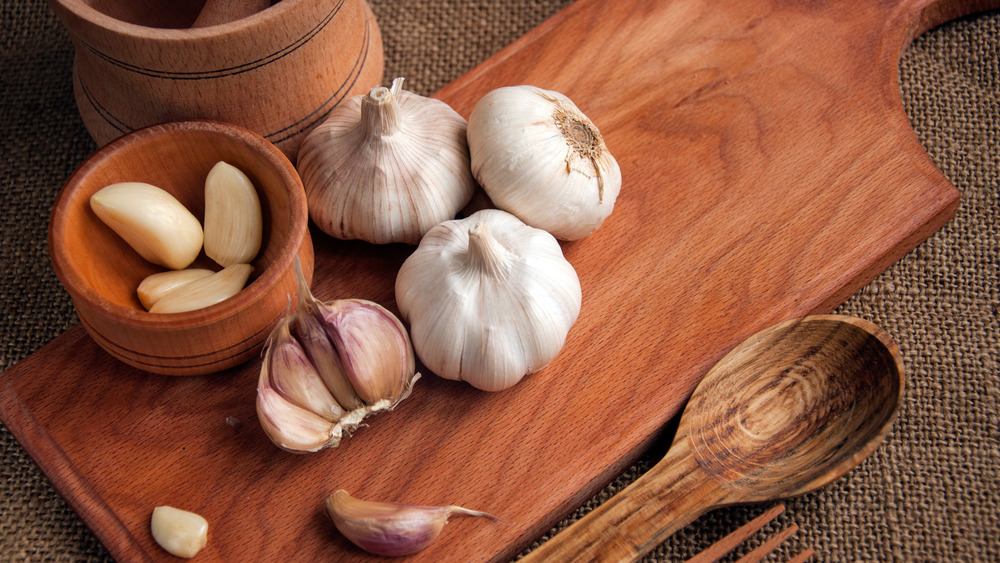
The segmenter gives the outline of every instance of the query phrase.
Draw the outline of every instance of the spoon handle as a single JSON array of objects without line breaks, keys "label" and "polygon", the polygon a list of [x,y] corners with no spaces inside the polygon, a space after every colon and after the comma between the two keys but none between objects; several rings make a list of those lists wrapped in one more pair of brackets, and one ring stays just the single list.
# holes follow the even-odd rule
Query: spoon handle
[{"label": "spoon handle", "polygon": [[595,562],[634,561],[657,546],[677,531],[689,524],[720,501],[726,495],[719,485],[700,469],[691,454],[690,440],[686,437],[678,436],[665,457],[651,469],[622,491],[523,558],[523,562],[554,561]]}]

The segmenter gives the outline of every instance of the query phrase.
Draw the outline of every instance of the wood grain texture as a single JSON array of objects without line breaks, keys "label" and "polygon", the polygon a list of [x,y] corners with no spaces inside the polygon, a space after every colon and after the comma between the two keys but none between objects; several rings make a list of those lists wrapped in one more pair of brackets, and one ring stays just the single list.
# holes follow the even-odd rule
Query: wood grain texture
[{"label": "wood grain texture", "polygon": [[784,512],[785,508],[784,504],[778,504],[724,537],[689,559],[684,563],[713,563],[730,553],[734,549],[774,519]]},{"label": "wood grain texture", "polygon": [[[881,444],[895,419],[904,388],[904,367],[897,344],[879,327],[862,319],[832,315],[814,315],[779,323],[754,335],[729,352],[698,384],[682,414],[673,443],[665,457],[626,488],[526,556],[522,561],[633,562],[707,511],[731,504],[772,501],[797,496],[820,488],[850,471]],[[780,543],[784,538],[780,534],[771,540]]]},{"label": "wood grain texture", "polygon": [[275,144],[293,159],[304,136],[346,97],[366,92],[380,83],[384,66],[380,29],[366,0],[284,0],[269,8],[246,14],[267,0],[244,0],[226,8],[244,16],[225,23],[213,12],[218,5],[229,5],[231,0],[210,0],[205,17],[211,27],[196,19],[206,2],[191,0],[177,2],[117,0],[47,0],[69,31],[75,47],[73,78],[77,106],[89,132],[100,145],[142,127],[168,121],[191,119],[213,119],[247,127]]},{"label": "wood grain texture", "polygon": [[192,28],[213,26],[235,21],[252,15],[271,6],[271,0],[207,0],[204,4],[197,17],[191,25]]},{"label": "wood grain texture", "polygon": [[[780,319],[831,309],[947,221],[956,208],[958,193],[932,164],[911,130],[899,100],[896,75],[900,53],[918,31],[960,14],[999,5],[995,2],[762,2],[683,0],[578,1],[437,94],[466,116],[479,96],[497,86],[527,82],[566,93],[596,122],[623,168],[624,186],[614,213],[594,235],[563,248],[580,275],[584,296],[582,315],[556,362],[508,391],[491,395],[431,376],[421,379],[410,398],[332,451],[300,458],[280,451],[265,438],[253,414],[256,361],[221,375],[180,379],[152,376],[126,367],[107,356],[77,327],[3,374],[0,410],[5,423],[117,559],[166,559],[148,534],[148,516],[155,504],[168,503],[199,512],[213,524],[204,560],[368,559],[337,534],[322,512],[322,498],[339,487],[361,498],[432,505],[455,504],[491,512],[515,525],[457,518],[417,560],[508,560],[638,458],[708,370],[737,342]],[[314,231],[316,254],[315,292],[319,298],[370,298],[392,309],[394,273],[413,248],[334,241]]]}]

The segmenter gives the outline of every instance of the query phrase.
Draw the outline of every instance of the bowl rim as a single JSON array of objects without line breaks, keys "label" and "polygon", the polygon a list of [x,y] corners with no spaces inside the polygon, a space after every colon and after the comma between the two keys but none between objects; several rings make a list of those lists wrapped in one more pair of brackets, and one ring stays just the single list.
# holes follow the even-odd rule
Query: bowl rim
[{"label": "bowl rim", "polygon": [[[220,320],[233,317],[264,299],[281,281],[287,271],[291,269],[305,237],[311,236],[308,229],[309,218],[305,192],[297,171],[282,151],[253,131],[237,125],[213,120],[196,119],[166,122],[142,128],[121,137],[100,148],[83,162],[65,181],[53,203],[48,230],[48,246],[51,263],[59,280],[74,301],[83,301],[89,308],[99,310],[103,316],[117,323],[142,328],[183,329],[214,324]],[[113,159],[121,148],[143,138],[158,136],[176,131],[217,133],[245,144],[278,170],[279,175],[292,181],[295,187],[288,189],[292,220],[286,236],[279,247],[276,259],[237,295],[214,305],[191,311],[175,313],[153,313],[123,306],[109,301],[94,289],[79,276],[55,235],[61,232],[66,219],[62,203],[86,175]],[[289,182],[281,182],[286,188]]]},{"label": "bowl rim", "polygon": [[133,23],[117,19],[98,10],[82,0],[48,0],[49,3],[68,11],[81,20],[99,28],[121,35],[149,41],[172,41],[206,39],[249,31],[256,31],[259,26],[277,24],[279,25],[290,17],[285,13],[299,9],[298,4],[309,2],[321,2],[321,0],[281,0],[262,10],[243,18],[215,25],[195,28],[162,28]]}]

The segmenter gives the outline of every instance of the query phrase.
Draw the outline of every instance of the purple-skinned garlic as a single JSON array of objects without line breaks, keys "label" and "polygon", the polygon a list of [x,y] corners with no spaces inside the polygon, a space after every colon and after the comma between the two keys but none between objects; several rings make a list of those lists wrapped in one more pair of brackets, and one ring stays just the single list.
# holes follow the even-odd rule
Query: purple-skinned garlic
[{"label": "purple-skinned garlic", "polygon": [[299,299],[296,309],[280,320],[269,337],[257,387],[257,414],[262,427],[271,441],[284,450],[295,453],[307,453],[338,446],[342,438],[354,431],[367,416],[391,409],[408,396],[414,383],[420,376],[415,370],[415,357],[407,331],[399,319],[383,307],[371,301],[356,299],[345,299],[324,303],[317,300],[310,292],[296,262]]},{"label": "purple-skinned garlic", "polygon": [[326,498],[325,504],[327,512],[342,535],[365,551],[382,556],[402,556],[416,553],[424,549],[436,539],[451,515],[463,515],[501,520],[491,514],[455,506],[426,506],[384,502],[365,501],[355,498],[341,488]]}]

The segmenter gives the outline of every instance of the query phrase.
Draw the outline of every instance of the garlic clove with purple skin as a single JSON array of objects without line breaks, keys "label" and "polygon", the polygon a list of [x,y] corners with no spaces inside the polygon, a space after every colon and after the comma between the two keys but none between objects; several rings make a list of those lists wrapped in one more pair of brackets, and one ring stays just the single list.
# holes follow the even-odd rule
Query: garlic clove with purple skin
[{"label": "garlic clove with purple skin", "polygon": [[414,554],[424,549],[436,539],[451,516],[456,514],[501,520],[493,515],[456,506],[427,506],[382,502],[366,501],[354,498],[346,491],[341,489],[336,491],[325,500],[326,511],[336,527],[348,540],[369,553],[386,556],[400,556]]},{"label": "garlic clove with purple skin", "polygon": [[316,414],[327,420],[335,422],[345,416],[345,411],[335,399],[299,344],[291,335],[289,328],[289,317],[280,320],[272,333],[268,353],[270,385],[291,402]]},{"label": "garlic clove with purple skin", "polygon": [[322,319],[322,323],[335,348],[341,352],[341,359],[345,374],[359,397],[367,404],[374,404],[381,400],[395,401],[404,391],[415,370],[415,357],[404,326],[398,318],[380,306],[369,301],[354,299],[341,299],[327,306],[320,306],[318,312]]},{"label": "garlic clove with purple skin", "polygon": [[296,264],[299,295],[298,306],[278,322],[269,337],[258,381],[256,407],[259,421],[268,438],[277,446],[292,453],[307,453],[338,446],[341,440],[358,428],[367,416],[392,409],[410,394],[413,384],[419,379],[413,350],[406,328],[392,313],[376,303],[367,300],[347,299],[324,303],[316,300],[305,283],[300,266]]}]

